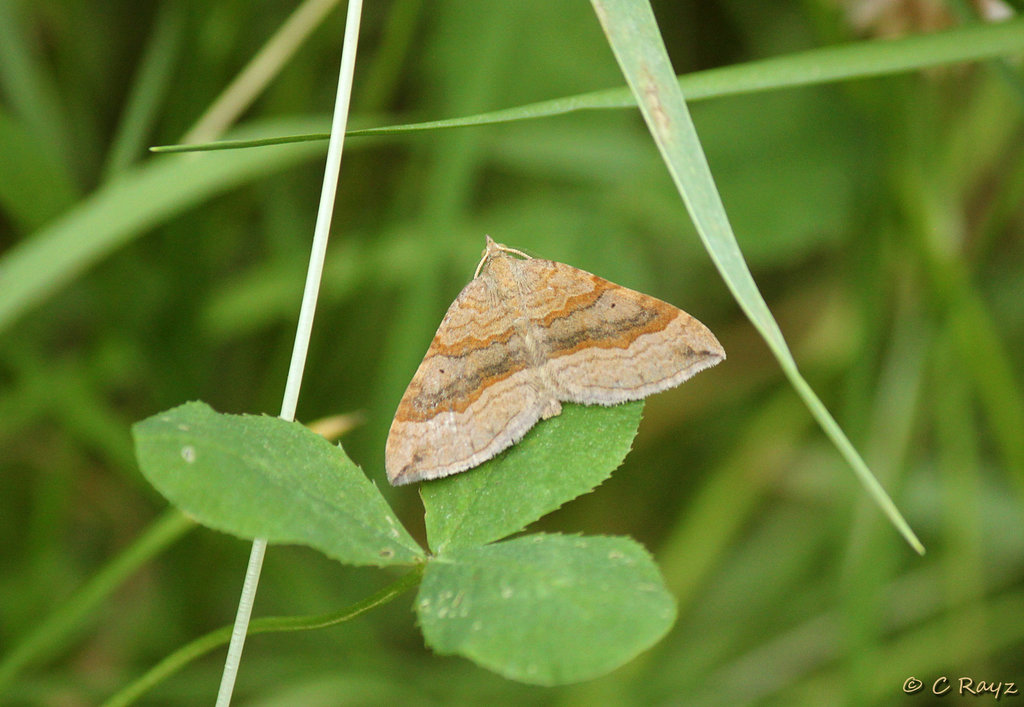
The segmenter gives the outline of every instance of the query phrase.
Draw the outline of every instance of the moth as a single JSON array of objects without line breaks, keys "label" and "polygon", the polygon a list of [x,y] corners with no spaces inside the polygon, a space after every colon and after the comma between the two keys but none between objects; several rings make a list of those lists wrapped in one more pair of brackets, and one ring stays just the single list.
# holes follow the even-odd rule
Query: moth
[{"label": "moth", "polygon": [[560,414],[563,402],[608,405],[637,400],[681,384],[698,372],[725,360],[725,351],[710,330],[691,315],[663,301],[610,282],[588,272],[557,262],[535,258],[486,237],[486,246],[473,278],[450,306],[398,406],[386,443],[385,466],[390,484],[399,485],[448,476],[475,467],[516,443],[539,421]]}]

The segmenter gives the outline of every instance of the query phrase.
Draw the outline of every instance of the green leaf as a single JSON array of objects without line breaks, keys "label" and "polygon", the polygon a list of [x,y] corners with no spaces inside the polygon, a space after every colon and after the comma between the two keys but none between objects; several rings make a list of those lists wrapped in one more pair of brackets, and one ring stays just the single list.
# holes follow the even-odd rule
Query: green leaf
[{"label": "green leaf", "polygon": [[647,550],[627,537],[587,537],[540,534],[475,548],[457,549],[429,562],[416,600],[416,610],[427,644],[438,653],[461,655],[508,678],[541,685],[565,684],[597,677],[619,667],[659,640],[673,624],[677,608]]},{"label": "green leaf", "polygon": [[769,346],[787,377],[819,424],[849,464],[869,494],[911,546],[921,554],[924,548],[895,505],[827,409],[802,376],[779,328],[755,283],[737,243],[689,112],[663,43],[649,3],[645,0],[591,0],[618,62],[639,105],[648,127],[706,248],[726,284],[747,316]]},{"label": "green leaf", "polygon": [[432,550],[441,553],[453,547],[479,545],[506,537],[602,483],[621,463],[630,449],[642,416],[643,402],[639,401],[610,407],[565,404],[561,415],[540,423],[508,451],[472,470],[439,480],[424,483],[421,487],[428,541]]},{"label": "green leaf", "polygon": [[411,564],[423,559],[423,552],[403,528],[373,484],[339,447],[300,425],[269,416],[218,414],[204,403],[192,402],[146,419],[133,426],[136,454],[143,474],[167,499],[206,526],[247,538],[263,537],[274,543],[296,543],[309,545],[342,562],[361,565]]}]

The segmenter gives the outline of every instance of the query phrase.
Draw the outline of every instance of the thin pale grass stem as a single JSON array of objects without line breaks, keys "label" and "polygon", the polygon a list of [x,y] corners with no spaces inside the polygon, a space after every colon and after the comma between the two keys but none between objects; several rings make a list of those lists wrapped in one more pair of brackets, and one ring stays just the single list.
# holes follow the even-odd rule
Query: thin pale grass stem
[{"label": "thin pale grass stem", "polygon": [[[290,421],[294,419],[308,348],[322,273],[340,171],[343,143],[347,126],[361,12],[362,0],[349,0],[338,88],[322,189],[306,281],[280,417]],[[253,545],[216,703],[217,707],[226,707],[230,704],[259,577],[267,539],[257,538]]]}]

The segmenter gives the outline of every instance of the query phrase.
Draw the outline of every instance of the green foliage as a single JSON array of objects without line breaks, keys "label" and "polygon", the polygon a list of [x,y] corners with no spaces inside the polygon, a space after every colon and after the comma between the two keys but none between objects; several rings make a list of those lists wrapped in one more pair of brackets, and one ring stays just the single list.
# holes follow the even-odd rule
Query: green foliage
[{"label": "green foliage", "polygon": [[564,404],[562,414],[538,426],[513,448],[470,474],[460,474],[421,486],[420,493],[424,503],[427,537],[432,551],[443,552],[455,547],[480,545],[508,536],[604,481],[623,461],[639,425],[643,404],[638,402],[606,408]]},{"label": "green foliage", "polygon": [[[535,535],[489,546],[607,478],[623,459],[639,423],[642,402],[610,408],[567,406],[564,414],[535,429],[513,449],[471,472],[423,486],[434,555],[426,558],[371,483],[343,451],[301,425],[266,416],[221,415],[201,403],[189,403],[141,421],[133,429],[141,472],[166,498],[205,525],[246,538],[308,545],[343,563],[361,565],[405,565],[429,561],[415,607],[427,643],[442,653],[459,653],[507,677],[551,686],[596,677],[634,657],[668,631],[676,608],[648,554],[630,539]],[[452,484],[457,479],[472,479],[470,484]]]},{"label": "green foliage", "polygon": [[149,481],[175,505],[205,525],[251,539],[261,537],[275,543],[300,543],[312,546],[338,561],[358,565],[408,564],[422,559],[422,552],[395,517],[374,486],[341,449],[301,425],[266,416],[221,416],[202,403],[189,403],[139,422],[133,430],[140,469]]},{"label": "green foliage", "polygon": [[461,654],[509,678],[542,685],[557,685],[594,678],[616,668],[661,638],[675,620],[675,603],[663,584],[659,571],[647,551],[629,538],[570,536],[536,534],[485,546],[453,549],[429,564],[416,599],[417,616],[428,644],[440,653]]},{"label": "green foliage", "polygon": [[[307,145],[290,149],[277,147],[234,153],[226,159],[208,159],[180,156],[132,169],[80,202],[63,217],[42,228],[28,241],[6,254],[0,280],[5,295],[0,301],[0,329],[80,272],[126,241],[138,236],[149,226],[234,186],[319,155],[319,149]],[[281,121],[255,129],[289,130],[301,129],[302,122]]]},{"label": "green foliage", "polygon": [[[925,558],[914,556],[856,484],[713,269],[588,3],[396,2],[366,4],[351,125],[328,262],[299,411],[302,421],[360,410],[366,423],[343,437],[345,454],[365,471],[413,538],[451,557],[500,551],[508,542],[438,545],[452,531],[431,511],[425,531],[416,491],[383,484],[383,442],[395,405],[446,306],[470,277],[484,234],[680,304],[714,329],[730,360],[679,389],[649,399],[633,451],[611,479],[536,523],[555,543],[576,533],[630,535],[650,548],[680,615],[668,633],[624,668],[579,685],[539,689],[428,649],[403,602],[434,561],[403,567],[349,567],[303,547],[270,546],[256,605],[255,636],[247,643],[236,699],[279,704],[902,704],[904,679],[961,675],[1019,681],[1024,633],[1024,395],[1022,391],[1024,170],[1020,20],[926,29],[896,3],[866,25],[852,25],[854,2],[654,3],[659,29],[742,255],[801,370],[929,548]],[[190,155],[149,155],[146,147],[178,143],[293,11],[295,3],[163,3],[0,0],[0,537],[0,702],[95,704],[140,680],[148,703],[208,704],[220,674],[223,634],[206,632],[231,618],[247,546],[229,535],[197,531],[139,476],[128,431],[134,422],[197,397],[230,412],[278,410],[320,182],[323,143]],[[196,139],[262,139],[323,132],[333,93],[344,19],[335,10],[240,109],[237,129]]]},{"label": "green foliage", "polygon": [[779,327],[756,285],[737,242],[674,73],[652,12],[646,3],[632,0],[594,0],[594,4],[613,49],[647,122],[650,131],[696,226],[698,233],[723,279],[740,306],[771,349],[787,376],[814,416],[855,471],[867,490],[914,549],[923,555],[923,546],[838,424],[802,375]]}]

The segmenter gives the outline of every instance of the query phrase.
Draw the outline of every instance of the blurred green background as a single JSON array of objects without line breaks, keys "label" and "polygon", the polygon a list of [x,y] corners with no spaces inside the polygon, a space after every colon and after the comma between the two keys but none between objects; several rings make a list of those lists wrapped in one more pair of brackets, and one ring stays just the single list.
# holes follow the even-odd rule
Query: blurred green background
[{"label": "blurred green background", "polygon": [[[988,62],[891,77],[704,101],[690,107],[743,252],[805,375],[879,476],[929,550],[918,558],[884,519],[806,411],[717,277],[636,110],[590,112],[486,127],[347,141],[326,275],[297,416],[303,421],[359,410],[364,422],[341,439],[346,450],[382,488],[407,526],[422,536],[422,509],[414,489],[392,490],[383,479],[383,441],[395,407],[448,304],[471,276],[487,233],[505,244],[568,263],[672,302],[707,323],[727,349],[729,360],[682,387],[649,399],[634,451],[609,482],[539,523],[547,531],[629,534],[650,548],[680,604],[680,618],[667,638],[629,665],[595,682],[551,690],[510,683],[462,659],[435,657],[424,648],[406,597],[338,628],[252,637],[247,644],[236,694],[237,704],[750,704],[924,704],[939,677],[1024,683],[1024,398],[1021,386],[1024,333],[1024,100],[1018,66]],[[130,424],[186,400],[202,399],[224,412],[279,412],[322,175],[325,142],[184,157],[146,155],[148,145],[177,143],[293,10],[294,2],[0,1],[0,308],[28,297],[0,331],[0,660],[145,532],[167,507],[135,469]],[[353,101],[352,128],[461,116],[623,84],[588,2],[479,2],[397,0],[366,5]],[[233,619],[248,551],[247,542],[198,527],[152,559],[21,671],[3,699],[13,704],[86,705],[108,697],[178,646]],[[899,31],[926,31],[946,22],[940,13],[922,26],[916,2],[895,2],[872,21],[834,2],[662,2],[653,3],[675,69],[685,73]],[[270,136],[328,129],[345,14],[323,2],[326,16],[238,121],[247,135]],[[303,547],[269,548],[255,615],[308,614],[336,610],[391,582],[392,572],[340,566]],[[190,665],[146,695],[145,704],[210,704],[224,659],[222,649]],[[925,682],[921,695],[902,694],[911,675]]]}]

